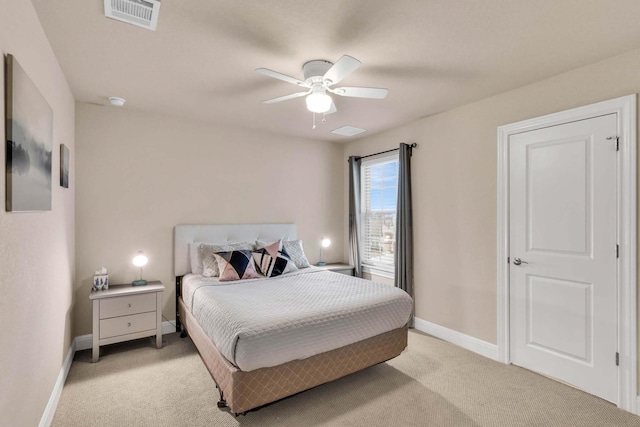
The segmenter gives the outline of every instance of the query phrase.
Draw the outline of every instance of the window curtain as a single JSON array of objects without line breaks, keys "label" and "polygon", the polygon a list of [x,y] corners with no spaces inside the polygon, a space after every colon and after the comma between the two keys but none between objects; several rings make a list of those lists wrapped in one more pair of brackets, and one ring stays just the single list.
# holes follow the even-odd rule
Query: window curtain
[{"label": "window curtain", "polygon": [[[412,148],[410,144],[401,143],[399,149],[399,167],[396,224],[395,278],[395,286],[406,291],[413,299],[413,231],[412,208],[411,183],[411,160]],[[413,312],[409,321],[409,326],[412,327],[414,322]]]},{"label": "window curtain", "polygon": [[350,262],[354,267],[355,277],[362,277],[362,272],[360,240],[360,219],[361,187],[360,181],[361,161],[360,157],[354,156],[350,156],[348,160],[349,166],[349,233],[350,255]]}]

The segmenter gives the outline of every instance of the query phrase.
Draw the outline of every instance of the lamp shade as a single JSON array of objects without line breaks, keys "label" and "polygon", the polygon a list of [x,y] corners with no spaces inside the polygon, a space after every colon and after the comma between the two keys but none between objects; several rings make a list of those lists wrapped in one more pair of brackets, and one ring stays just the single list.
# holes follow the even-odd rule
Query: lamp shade
[{"label": "lamp shade", "polygon": [[148,258],[144,255],[142,251],[139,251],[133,259],[132,261],[135,266],[140,267],[145,266],[148,262]]},{"label": "lamp shade", "polygon": [[314,90],[311,94],[306,97],[306,104],[309,111],[317,113],[323,113],[327,112],[331,108],[332,100],[330,96],[326,94],[323,90],[318,91]]}]

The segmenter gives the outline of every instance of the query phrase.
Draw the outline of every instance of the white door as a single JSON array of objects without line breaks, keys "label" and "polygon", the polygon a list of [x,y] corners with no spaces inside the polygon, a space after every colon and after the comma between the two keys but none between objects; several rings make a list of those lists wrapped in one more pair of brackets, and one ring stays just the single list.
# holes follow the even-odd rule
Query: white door
[{"label": "white door", "polygon": [[616,221],[617,215],[616,176],[616,113],[513,135],[509,138],[510,160],[510,219],[510,351],[512,363],[563,381],[614,403],[618,402],[616,274],[617,270]]}]

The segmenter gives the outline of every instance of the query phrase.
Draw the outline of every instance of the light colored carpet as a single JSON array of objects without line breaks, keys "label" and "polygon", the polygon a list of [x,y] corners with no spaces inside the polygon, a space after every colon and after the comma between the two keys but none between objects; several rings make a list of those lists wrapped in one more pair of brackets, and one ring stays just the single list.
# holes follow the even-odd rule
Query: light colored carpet
[{"label": "light colored carpet", "polygon": [[217,408],[218,393],[212,380],[190,339],[179,339],[178,334],[164,335],[164,348],[158,350],[146,339],[103,347],[101,360],[91,364],[89,350],[77,353],[69,373],[52,426],[361,426],[595,426],[640,426],[640,417],[625,412],[605,401],[521,368],[503,365],[419,332],[409,331],[409,348],[398,358],[291,397],[236,418],[228,412]]}]

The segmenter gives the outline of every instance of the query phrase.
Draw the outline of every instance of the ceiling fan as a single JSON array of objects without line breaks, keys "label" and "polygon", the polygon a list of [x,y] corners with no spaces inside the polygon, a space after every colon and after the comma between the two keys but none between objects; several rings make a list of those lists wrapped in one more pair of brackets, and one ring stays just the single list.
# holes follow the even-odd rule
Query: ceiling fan
[{"label": "ceiling fan", "polygon": [[376,99],[384,99],[388,93],[388,89],[382,88],[348,87],[332,87],[348,76],[361,65],[360,61],[348,55],[344,55],[335,63],[324,60],[314,60],[306,62],[303,66],[304,81],[289,76],[266,68],[257,68],[255,72],[291,83],[309,90],[262,101],[265,103],[270,104],[305,96],[308,110],[312,112],[330,114],[337,111],[332,99],[327,92],[340,96]]}]

